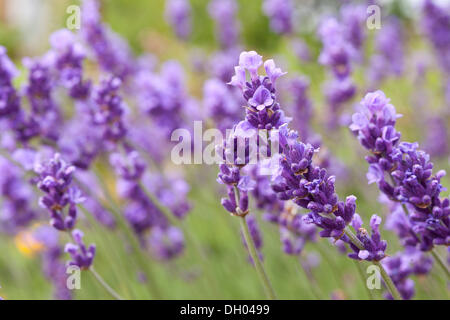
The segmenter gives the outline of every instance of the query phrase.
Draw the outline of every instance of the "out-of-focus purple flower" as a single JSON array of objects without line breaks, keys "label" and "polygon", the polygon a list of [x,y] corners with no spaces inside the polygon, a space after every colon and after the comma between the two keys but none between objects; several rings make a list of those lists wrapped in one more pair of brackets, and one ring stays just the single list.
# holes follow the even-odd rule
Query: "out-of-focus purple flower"
[{"label": "out-of-focus purple flower", "polygon": [[[365,27],[364,25],[367,17],[365,5],[353,4],[349,3],[342,6],[340,12],[341,18],[341,22],[343,26],[344,30],[343,30],[346,40],[350,42],[359,56],[366,36],[365,33]],[[357,58],[360,59],[360,57]]]},{"label": "out-of-focus purple flower", "polygon": [[332,129],[336,128],[336,127],[339,122],[339,117],[342,109],[346,102],[350,101],[354,96],[356,92],[356,86],[350,78],[346,78],[344,79],[334,79],[325,83],[324,88],[324,93],[326,97],[330,110],[328,122],[328,126]]},{"label": "out-of-focus purple flower", "polygon": [[0,46],[0,118],[9,117],[14,118],[19,113],[20,109],[20,99],[15,89],[12,84],[13,78],[17,76],[18,72],[14,65],[7,55],[6,50],[3,46]]},{"label": "out-of-focus purple flower", "polygon": [[76,205],[84,201],[84,197],[82,196],[80,191],[77,187],[72,185],[73,175],[76,168],[62,160],[59,154],[55,154],[48,162],[36,165],[35,171],[38,175],[36,178],[37,187],[46,194],[39,199],[40,205],[50,211],[51,217],[50,224],[58,230],[69,230],[73,228],[75,224],[77,216],[77,210]]},{"label": "out-of-focus purple flower", "polygon": [[235,123],[239,120],[242,109],[240,103],[241,102],[235,91],[226,86],[223,82],[217,79],[211,79],[205,82],[203,90],[203,104],[209,117],[213,119],[220,130],[224,132],[227,129],[231,129]]},{"label": "out-of-focus purple flower", "polygon": [[432,156],[442,157],[448,155],[449,151],[449,141],[447,125],[446,121],[444,116],[438,116],[429,117],[427,120],[426,134],[424,143],[424,147],[427,152]]},{"label": "out-of-focus purple flower", "polygon": [[170,173],[163,175],[159,173],[157,174],[145,174],[142,179],[142,182],[146,189],[157,197],[161,204],[170,209],[174,216],[180,219],[184,218],[191,209],[191,205],[188,200],[188,194],[190,190],[189,184],[179,175]]},{"label": "out-of-focus purple flower", "polygon": [[103,70],[113,73],[114,75],[124,79],[135,71],[135,64],[133,56],[130,49],[125,41],[119,35],[115,33],[102,23],[100,13],[100,5],[98,0],[83,0],[81,15],[82,28],[80,28],[81,35],[94,53],[96,59]]},{"label": "out-of-focus purple flower", "polygon": [[[259,259],[262,261],[263,257],[261,250],[263,245],[263,240],[261,232],[257,221],[255,216],[253,215],[247,215],[245,218],[247,222],[249,231],[254,244],[256,249],[257,250]],[[248,249],[247,242],[246,244],[245,239],[242,233],[241,234],[241,238],[245,247]],[[249,256],[250,263],[254,263],[251,256]]]},{"label": "out-of-focus purple flower", "polygon": [[291,110],[291,114],[293,115],[293,121],[294,125],[298,130],[302,141],[308,141],[312,134],[310,129],[313,112],[312,103],[308,96],[308,91],[310,83],[308,78],[302,77],[296,77],[291,80],[289,84],[289,89],[293,98]]},{"label": "out-of-focus purple flower", "polygon": [[141,111],[148,114],[159,128],[164,130],[168,136],[176,129],[186,127],[186,118],[189,118],[189,113],[195,113],[188,108],[193,99],[187,95],[184,77],[184,71],[181,65],[175,61],[169,61],[164,63],[159,74],[148,72],[139,72],[135,80],[135,84],[137,91],[137,102]]},{"label": "out-of-focus purple flower", "polygon": [[110,155],[110,163],[120,178],[127,180],[139,180],[142,176],[146,168],[146,164],[137,151],[132,151],[125,155],[118,153],[114,153]]},{"label": "out-of-focus purple flower", "polygon": [[[38,125],[39,134],[43,137],[54,141],[58,140],[60,134],[62,121],[60,111],[53,97],[53,91],[55,84],[51,74],[51,64],[47,56],[40,59],[32,59],[26,58],[22,61],[29,70],[28,82],[24,89],[31,106],[31,118],[33,119],[32,123]],[[31,131],[37,131],[36,129]]]},{"label": "out-of-focus purple flower", "polygon": [[173,226],[169,226],[168,228],[157,227],[153,229],[148,239],[148,244],[149,242],[151,252],[159,259],[163,260],[167,260],[172,259],[178,256],[183,252],[185,245],[184,238],[183,234],[181,230]]},{"label": "out-of-focus purple flower", "polygon": [[[384,267],[399,291],[402,296],[402,298],[408,300],[412,298],[415,292],[414,287],[414,281],[408,278],[413,272],[405,255],[399,254],[392,257],[388,257],[382,262]],[[386,293],[386,298],[393,299],[390,293]]]},{"label": "out-of-focus purple flower", "polygon": [[33,208],[30,201],[33,197],[33,193],[30,186],[25,182],[25,178],[21,170],[6,159],[0,156],[0,170],[2,174],[0,177],[0,193],[2,197],[1,205],[0,224],[0,229],[1,231],[13,234],[17,232],[22,228],[27,226],[38,217],[38,213]]},{"label": "out-of-focus purple flower", "polygon": [[209,4],[208,9],[210,16],[215,20],[216,24],[216,33],[222,48],[230,48],[235,46],[238,41],[239,33],[239,24],[236,18],[236,13],[238,8],[236,0],[211,0]]},{"label": "out-of-focus purple flower", "polygon": [[211,58],[209,64],[209,68],[212,76],[219,79],[225,83],[229,81],[232,77],[234,72],[234,68],[238,62],[237,57],[239,53],[236,48],[232,48],[225,51],[220,51],[214,54]]},{"label": "out-of-focus purple flower", "polygon": [[43,246],[41,257],[42,263],[42,269],[45,276],[53,284],[53,295],[55,299],[62,300],[68,300],[72,299],[72,294],[71,290],[67,288],[67,279],[68,275],[66,272],[66,266],[61,260],[63,252],[62,248],[60,247],[59,240],[58,231],[47,225],[41,225],[32,231],[32,235],[33,239]]},{"label": "out-of-focus purple flower", "polygon": [[63,86],[68,89],[71,97],[75,99],[86,99],[89,94],[91,86],[91,81],[83,81],[83,72],[82,63],[85,56],[84,50],[79,43],[76,42],[75,34],[66,29],[62,29],[55,32],[50,36],[50,43],[52,47],[51,55],[52,53],[54,55],[55,67],[58,73],[58,79]]},{"label": "out-of-focus purple flower", "polygon": [[422,22],[424,31],[434,47],[439,62],[445,73],[450,74],[450,34],[448,31],[450,28],[450,8],[445,6],[441,7],[436,4],[434,0],[426,0],[423,4],[423,20]]},{"label": "out-of-focus purple flower", "polygon": [[300,39],[296,39],[291,42],[291,46],[294,52],[298,59],[304,62],[309,62],[311,59],[311,53],[308,47],[307,43]]},{"label": "out-of-focus purple flower", "polygon": [[174,30],[176,35],[181,39],[186,40],[190,36],[192,27],[191,24],[191,7],[188,0],[166,0],[165,16],[168,22]]},{"label": "out-of-focus purple flower", "polygon": [[319,62],[324,65],[329,67],[337,78],[344,78],[350,75],[351,71],[351,65],[352,57],[354,54],[354,50],[351,44],[345,39],[343,27],[335,18],[327,18],[322,21],[319,27],[318,33],[323,45],[323,47],[319,57]]},{"label": "out-of-focus purple flower", "polygon": [[68,263],[68,265],[76,266],[82,269],[89,269],[93,262],[96,252],[96,248],[94,244],[89,245],[89,247],[86,247],[82,239],[84,235],[82,231],[76,229],[72,231],[72,236],[75,244],[71,243],[67,243],[64,250],[65,252],[70,254],[71,259]]},{"label": "out-of-focus purple flower", "polygon": [[383,23],[383,27],[379,31],[375,39],[375,43],[376,53],[371,58],[369,68],[367,75],[370,87],[376,87],[386,77],[391,74],[398,76],[402,74],[404,67],[404,47],[405,43],[403,27],[401,20],[391,17]]},{"label": "out-of-focus purple flower", "polygon": [[102,130],[104,139],[114,142],[120,141],[126,134],[127,130],[124,123],[123,118],[126,106],[122,99],[121,95],[118,92],[122,83],[122,81],[117,77],[111,76],[111,77],[103,79],[98,87],[94,91],[94,104],[91,110],[92,121],[94,125],[99,126]]},{"label": "out-of-focus purple flower", "polygon": [[269,18],[272,31],[279,34],[290,34],[293,28],[293,24],[292,20],[294,9],[293,4],[291,0],[264,0],[263,5],[263,11],[265,15]]}]

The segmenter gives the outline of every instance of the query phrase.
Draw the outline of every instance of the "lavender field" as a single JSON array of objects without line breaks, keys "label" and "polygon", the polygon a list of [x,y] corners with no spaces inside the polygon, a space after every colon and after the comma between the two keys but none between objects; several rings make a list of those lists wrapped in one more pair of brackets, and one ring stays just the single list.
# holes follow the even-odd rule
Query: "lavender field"
[{"label": "lavender field", "polygon": [[446,173],[450,167],[450,0],[102,0],[0,0],[0,300],[141,299],[241,299],[396,300],[405,299],[448,300],[450,296],[450,179]]}]

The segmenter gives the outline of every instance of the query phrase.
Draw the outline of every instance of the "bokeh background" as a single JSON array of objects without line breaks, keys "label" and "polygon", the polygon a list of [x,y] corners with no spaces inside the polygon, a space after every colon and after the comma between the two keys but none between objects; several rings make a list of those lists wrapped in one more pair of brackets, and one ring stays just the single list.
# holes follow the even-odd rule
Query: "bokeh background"
[{"label": "bokeh background", "polygon": [[[163,263],[147,257],[162,298],[170,299],[262,299],[264,295],[256,274],[243,247],[237,219],[230,216],[220,205],[221,189],[216,182],[217,166],[189,165],[182,168],[191,187],[189,195],[193,208],[181,224],[186,232],[186,249],[180,257]],[[316,61],[322,46],[316,35],[317,24],[323,14],[337,14],[341,1],[295,1],[295,33],[289,37],[276,34],[270,29],[269,19],[262,13],[262,0],[239,0],[238,18],[240,23],[242,50],[257,50],[265,59],[272,58],[290,75],[302,74],[310,79],[309,93],[314,109],[313,128],[323,136],[323,145],[344,165],[337,185],[340,198],[352,193],[358,197],[358,212],[366,222],[374,212],[384,217],[388,211],[378,200],[379,192],[375,184],[368,185],[365,176],[367,165],[364,159],[365,152],[345,126],[332,133],[326,130],[327,107],[322,88],[328,71]],[[191,0],[193,31],[188,41],[179,40],[164,17],[165,2],[161,0],[101,0],[103,20],[116,32],[126,39],[136,55],[150,53],[159,64],[172,59],[179,60],[185,69],[189,94],[201,101],[204,82],[210,77],[205,70],[199,70],[196,65],[219,49],[214,30],[214,23],[207,11],[208,0]],[[403,116],[397,123],[404,140],[424,143],[432,133],[426,123],[429,116],[436,115],[444,119],[446,129],[450,123],[450,105],[445,102],[442,71],[437,65],[431,44],[422,34],[420,23],[420,1],[382,1],[383,16],[395,15],[401,20],[405,33],[405,66],[402,75],[388,77],[379,85]],[[297,257],[283,254],[277,227],[261,220],[261,215],[257,213],[263,236],[264,246],[262,250],[266,269],[279,298],[286,299],[367,299],[368,295],[354,262],[338,252],[326,239],[307,244],[300,258],[307,267],[307,272],[300,267]],[[48,37],[53,31],[65,27],[68,6],[80,2],[61,0],[0,0],[0,44],[6,47],[10,56],[20,70],[24,70],[21,63],[22,57],[43,55],[49,48]],[[40,248],[27,241],[27,230],[13,236],[0,233],[0,296],[6,299],[52,299],[52,287],[42,272],[39,254]],[[86,241],[97,243],[96,269],[111,285],[126,298],[151,299],[145,282],[140,281],[138,268],[121,235],[104,227],[94,220],[86,217],[80,221],[86,235]],[[448,299],[450,295],[441,270],[435,267],[427,277],[414,277],[418,299]],[[352,102],[358,102],[362,98],[366,82],[368,58],[374,51],[374,39],[380,30],[367,30],[366,60],[355,68],[353,78],[358,87],[358,92]],[[75,297],[81,299],[110,298],[88,273],[82,273],[82,289],[75,292]],[[298,38],[306,42],[311,54],[311,61],[301,61],[293,50],[291,41]],[[394,234],[382,229],[382,236],[389,241],[388,253],[394,253],[401,248]],[[436,168],[449,169],[449,152],[432,158]],[[114,195],[114,178],[99,160],[98,167],[103,170],[105,181]],[[427,67],[427,72],[421,76],[418,65],[423,62]],[[26,75],[22,74],[15,82],[19,87]],[[164,170],[181,170],[168,163]],[[449,188],[450,179],[445,177],[442,183]],[[381,299],[383,290],[376,290],[375,295]],[[346,111],[353,111],[353,103],[348,103]],[[422,80],[418,91],[417,78]],[[361,261],[364,268],[369,265]]]}]

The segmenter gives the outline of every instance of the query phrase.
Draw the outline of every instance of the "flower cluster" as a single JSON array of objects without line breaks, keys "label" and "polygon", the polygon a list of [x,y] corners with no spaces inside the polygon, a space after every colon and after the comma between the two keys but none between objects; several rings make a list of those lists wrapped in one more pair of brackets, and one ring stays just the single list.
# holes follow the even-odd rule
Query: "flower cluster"
[{"label": "flower cluster", "polygon": [[95,256],[96,250],[96,246],[92,244],[87,248],[84,243],[82,239],[84,235],[82,231],[76,229],[72,231],[72,237],[75,244],[71,243],[67,243],[64,250],[65,252],[70,254],[72,260],[68,262],[68,265],[76,266],[82,269],[89,269],[93,262]]},{"label": "flower cluster", "polygon": [[78,188],[72,184],[75,167],[67,163],[61,158],[59,154],[55,154],[52,159],[45,163],[36,165],[34,170],[37,173],[36,182],[38,188],[46,194],[39,199],[40,205],[51,213],[51,225],[58,230],[63,231],[73,229],[77,218],[77,210],[76,205],[83,202],[84,198]]},{"label": "flower cluster", "polygon": [[299,206],[309,210],[307,221],[314,224],[323,230],[319,233],[321,237],[332,237],[349,243],[354,252],[348,256],[355,259],[379,261],[385,257],[386,243],[380,240],[378,229],[379,221],[377,216],[372,217],[372,237],[368,238],[367,231],[357,228],[357,237],[362,243],[363,249],[359,248],[345,233],[346,226],[351,222],[355,228],[360,225],[359,216],[355,215],[356,205],[356,197],[352,196],[347,197],[345,202],[340,201],[335,191],[335,177],[328,175],[326,170],[314,165],[312,161],[315,150],[311,145],[297,141],[297,132],[289,131],[286,125],[280,129],[280,143],[282,154],[280,161],[280,167],[274,178],[273,189],[281,200],[291,200]]},{"label": "flower cluster", "polygon": [[177,36],[181,39],[186,40],[190,36],[191,30],[191,8],[188,0],[167,0],[166,3],[166,18],[169,23],[173,28]]},{"label": "flower cluster", "polygon": [[[444,189],[439,180],[445,175],[445,171],[442,170],[433,175],[433,165],[428,154],[418,149],[418,143],[400,142],[401,134],[395,130],[395,122],[399,116],[382,91],[378,91],[367,94],[361,103],[361,112],[355,113],[350,128],[357,136],[362,146],[370,151],[371,155],[365,158],[370,164],[367,176],[370,183],[377,182],[381,191],[387,195],[389,199],[411,205],[412,211],[408,218],[414,231],[419,237],[420,249],[426,251],[431,250],[434,245],[448,245],[450,240],[450,198],[441,198],[441,193]],[[392,183],[385,180],[386,174],[391,177]]]},{"label": "flower cluster", "polygon": [[276,33],[281,34],[290,34],[293,30],[293,12],[294,8],[291,0],[264,0],[263,5],[263,11],[266,16],[270,19],[270,26],[272,30]]},{"label": "flower cluster", "polygon": [[215,20],[216,24],[216,33],[222,48],[226,49],[234,47],[237,44],[239,35],[239,25],[236,19],[237,5],[236,0],[212,0],[209,4],[208,9],[210,16]]},{"label": "flower cluster", "polygon": [[[264,62],[264,66],[267,76],[260,76],[257,69],[263,64],[262,57],[254,51],[242,52],[239,59],[239,66],[235,67],[235,74],[232,78],[230,84],[241,89],[244,97],[247,102],[246,117],[246,123],[242,123],[240,127],[271,130],[273,128],[277,128],[287,121],[276,99],[275,92],[275,83],[278,78],[286,73],[281,71],[281,69],[276,67],[274,61],[271,59]],[[246,78],[246,70],[250,75],[250,82]]]}]

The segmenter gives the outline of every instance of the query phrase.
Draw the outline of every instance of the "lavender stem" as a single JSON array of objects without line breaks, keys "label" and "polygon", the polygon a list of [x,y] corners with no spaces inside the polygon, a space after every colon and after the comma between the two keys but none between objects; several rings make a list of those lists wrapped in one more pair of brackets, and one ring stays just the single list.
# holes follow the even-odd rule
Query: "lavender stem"
[{"label": "lavender stem", "polygon": [[123,298],[109,286],[106,282],[96,271],[92,265],[88,270],[91,271],[91,272],[97,280],[105,289],[110,294],[117,300],[123,300]]},{"label": "lavender stem", "polygon": [[445,262],[439,254],[436,249],[432,249],[434,250],[431,250],[431,253],[434,258],[442,268],[445,272],[448,278],[450,278],[450,271],[447,266]]},{"label": "lavender stem", "polygon": [[271,300],[276,300],[276,296],[262,264],[257,253],[256,249],[249,230],[248,225],[246,221],[245,216],[241,216],[240,219],[241,228],[247,245],[248,250],[253,261],[258,275],[262,283],[267,297]]}]

